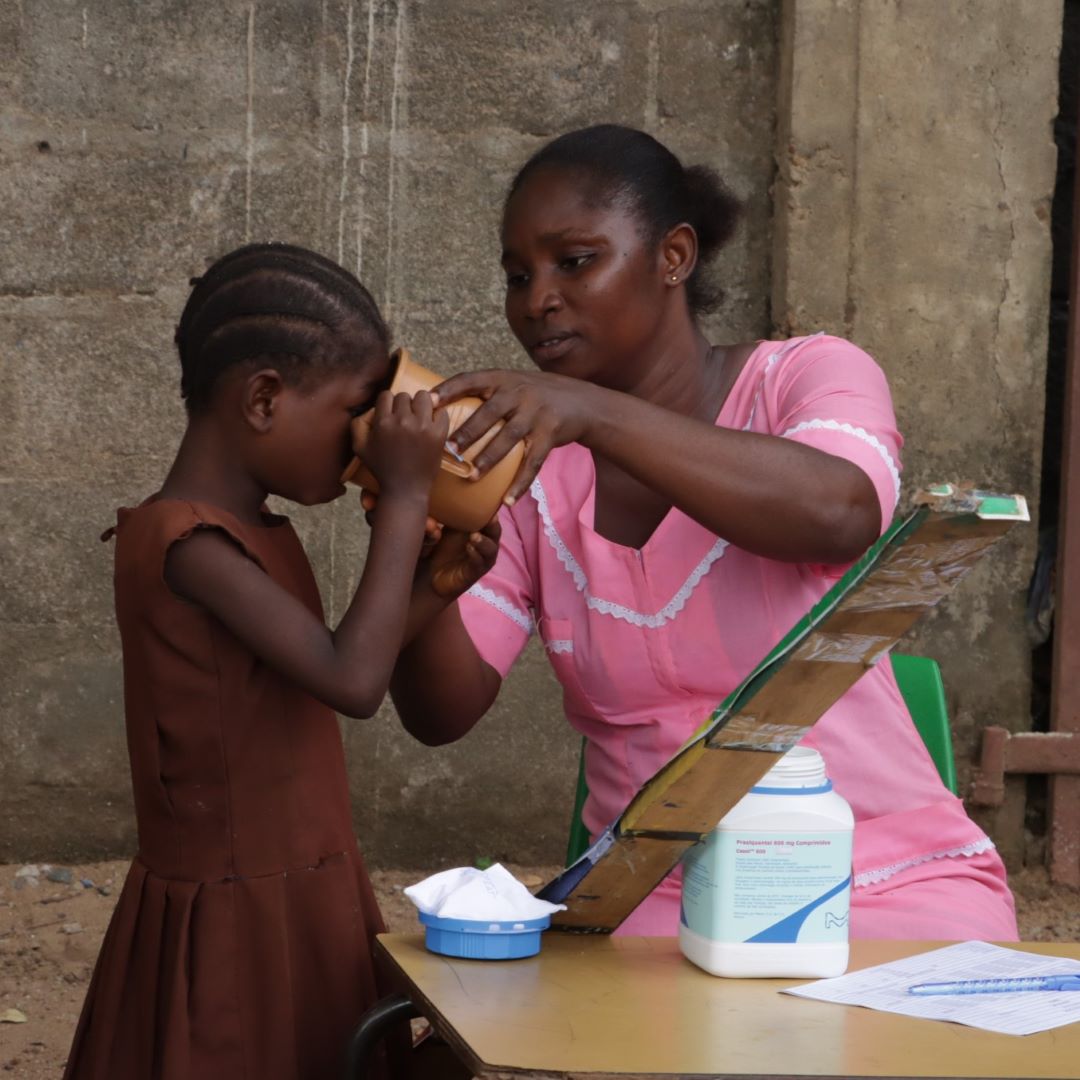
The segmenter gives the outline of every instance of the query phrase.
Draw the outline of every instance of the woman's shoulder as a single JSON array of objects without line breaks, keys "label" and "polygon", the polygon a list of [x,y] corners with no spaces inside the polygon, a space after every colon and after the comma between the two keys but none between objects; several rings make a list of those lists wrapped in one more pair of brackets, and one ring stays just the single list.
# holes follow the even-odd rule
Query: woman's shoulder
[{"label": "woman's shoulder", "polygon": [[762,343],[769,346],[762,351],[766,387],[781,395],[812,393],[816,394],[833,391],[855,391],[873,395],[888,394],[887,378],[880,364],[866,349],[844,338],[822,332],[780,341]]},{"label": "woman's shoulder", "polygon": [[846,339],[821,331],[785,339],[762,339],[733,348],[750,350],[737,376],[736,386],[745,390],[749,384],[757,394],[765,386],[783,384],[807,369],[819,369],[824,373],[836,374],[854,371],[865,366],[880,372],[878,365],[864,349]]},{"label": "woman's shoulder", "polygon": [[848,339],[822,331],[781,340],[765,340],[759,343],[759,349],[754,353],[767,365],[774,366],[783,361],[785,366],[798,359],[806,360],[827,357],[835,357],[876,363],[867,350]]}]

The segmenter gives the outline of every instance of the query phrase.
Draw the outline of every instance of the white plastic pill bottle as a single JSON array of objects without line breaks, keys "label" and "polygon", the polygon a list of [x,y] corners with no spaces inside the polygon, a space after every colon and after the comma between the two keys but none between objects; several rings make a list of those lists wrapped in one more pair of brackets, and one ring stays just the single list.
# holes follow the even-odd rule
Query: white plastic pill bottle
[{"label": "white plastic pill bottle", "polygon": [[811,748],[795,747],[784,755],[752,790],[724,817],[705,842],[694,847],[684,856],[680,940],[683,955],[708,972],[725,977],[833,977],[847,970],[852,854],[853,814],[847,802],[832,789],[821,754]]}]

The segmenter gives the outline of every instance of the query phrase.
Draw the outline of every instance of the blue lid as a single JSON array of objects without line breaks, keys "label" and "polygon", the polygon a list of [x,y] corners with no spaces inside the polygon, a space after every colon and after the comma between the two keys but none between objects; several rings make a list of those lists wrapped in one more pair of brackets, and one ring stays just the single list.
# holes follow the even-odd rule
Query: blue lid
[{"label": "blue lid", "polygon": [[750,794],[777,795],[814,795],[827,793],[833,790],[832,780],[826,780],[825,784],[812,787],[777,787],[755,786],[750,789]]},{"label": "blue lid", "polygon": [[531,920],[469,920],[444,918],[429,914],[419,912],[419,919],[423,925],[443,930],[480,934],[508,934],[534,932],[546,929],[550,924],[550,914]]}]

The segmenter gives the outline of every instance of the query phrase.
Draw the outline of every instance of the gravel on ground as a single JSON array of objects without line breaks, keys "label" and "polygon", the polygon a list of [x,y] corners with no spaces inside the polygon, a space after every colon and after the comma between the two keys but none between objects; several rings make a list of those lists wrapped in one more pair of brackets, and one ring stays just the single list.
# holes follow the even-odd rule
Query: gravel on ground
[{"label": "gravel on ground", "polygon": [[[0,865],[0,1071],[23,1080],[55,1080],[60,1075],[100,944],[128,865],[125,860],[73,866]],[[1017,899],[1021,939],[1036,941],[1080,941],[1080,893],[1067,887],[1051,885],[1043,869],[1024,869],[1009,879]],[[417,931],[416,911],[401,890],[426,875],[420,870],[373,870],[372,881],[390,931]],[[506,864],[518,878],[533,888],[550,878],[559,868]]]}]

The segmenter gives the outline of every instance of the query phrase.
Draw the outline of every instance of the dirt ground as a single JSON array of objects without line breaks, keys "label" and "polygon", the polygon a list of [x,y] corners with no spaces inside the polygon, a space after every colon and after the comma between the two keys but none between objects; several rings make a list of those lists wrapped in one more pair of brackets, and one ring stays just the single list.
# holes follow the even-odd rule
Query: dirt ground
[{"label": "dirt ground", "polygon": [[[0,1071],[25,1080],[55,1080],[60,1075],[97,952],[126,869],[126,862],[116,861],[76,866],[0,866]],[[1036,941],[1080,941],[1080,892],[1050,884],[1043,870],[1028,869],[1010,878],[1017,900],[1021,938]],[[418,928],[414,909],[401,890],[424,875],[413,871],[378,871],[371,874],[389,929],[408,932]],[[531,888],[550,878],[557,868],[508,865]]]},{"label": "dirt ground", "polygon": [[[24,1080],[56,1080],[60,1076],[100,944],[127,869],[127,860],[67,866],[0,865],[0,1073]],[[416,871],[372,871],[372,879],[388,930],[406,932],[420,929],[414,907],[401,891],[426,875]],[[556,873],[559,867],[526,867],[508,863],[504,865],[529,887],[537,887]],[[4,1021],[10,1010],[27,1019],[23,1022]]]}]

